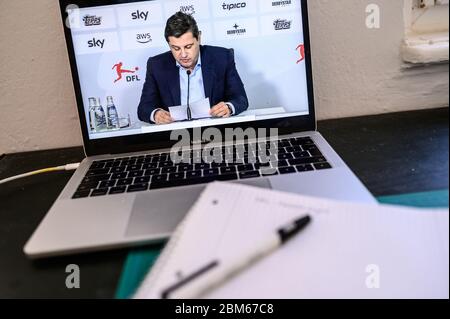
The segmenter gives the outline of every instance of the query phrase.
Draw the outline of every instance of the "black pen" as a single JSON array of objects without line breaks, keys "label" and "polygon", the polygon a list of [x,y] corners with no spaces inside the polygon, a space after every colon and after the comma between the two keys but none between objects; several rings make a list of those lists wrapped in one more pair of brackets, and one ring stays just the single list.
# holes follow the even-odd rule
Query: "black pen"
[{"label": "black pen", "polygon": [[307,215],[279,229],[268,236],[267,240],[254,247],[249,251],[242,252],[233,257],[228,260],[218,261],[220,260],[213,261],[175,284],[169,287],[163,291],[161,297],[165,299],[191,299],[198,298],[218,286],[250,265],[258,260],[274,251],[303,229],[311,221],[311,217]]}]

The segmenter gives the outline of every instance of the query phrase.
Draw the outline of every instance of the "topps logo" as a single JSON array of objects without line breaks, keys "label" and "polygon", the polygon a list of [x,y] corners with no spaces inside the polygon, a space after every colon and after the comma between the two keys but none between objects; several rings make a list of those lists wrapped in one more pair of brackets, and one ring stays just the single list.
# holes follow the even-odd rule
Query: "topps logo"
[{"label": "topps logo", "polygon": [[279,19],[275,20],[273,24],[274,24],[275,30],[281,30],[290,29],[292,21],[289,21],[285,19]]},{"label": "topps logo", "polygon": [[85,26],[94,26],[101,25],[102,17],[97,16],[93,15],[87,15],[83,17],[83,19]]}]

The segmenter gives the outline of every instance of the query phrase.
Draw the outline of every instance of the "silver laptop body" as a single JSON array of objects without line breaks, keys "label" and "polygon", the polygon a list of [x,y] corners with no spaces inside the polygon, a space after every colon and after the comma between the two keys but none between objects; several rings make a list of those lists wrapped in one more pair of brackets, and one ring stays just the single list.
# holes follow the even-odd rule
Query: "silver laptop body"
[{"label": "silver laptop body", "polygon": [[[81,95],[75,74],[74,78],[86,156],[56,201],[24,247],[25,254],[31,258],[37,258],[156,243],[165,242],[204,188],[206,184],[171,187],[138,192],[72,199],[74,194],[91,166],[95,162],[126,157],[141,156],[170,152],[172,144],[166,143],[166,147],[156,147],[168,140],[167,135],[155,137],[155,143],[133,145],[133,141],[130,142],[132,151],[125,151],[130,145],[126,145],[129,137],[123,137],[122,143],[115,143],[90,140],[87,135]],[[363,202],[375,202],[374,198],[338,155],[315,128],[315,120],[312,87],[311,64],[308,37],[305,37],[306,59],[308,66],[308,79],[310,106],[310,114],[286,125],[291,132],[282,132],[279,139],[288,139],[310,137],[332,168],[282,175],[233,180],[232,183],[244,183],[260,187],[325,198]],[[65,28],[72,68],[72,72],[76,73],[76,64],[73,54],[70,32]],[[306,1],[302,1],[304,24],[303,32],[308,35],[308,26]],[[65,22],[65,11],[69,1],[60,0],[62,15]],[[274,123],[259,121],[269,127]],[[207,145],[214,147],[214,141]],[[248,143],[258,141],[249,139]],[[105,0],[105,4],[114,2]]]}]

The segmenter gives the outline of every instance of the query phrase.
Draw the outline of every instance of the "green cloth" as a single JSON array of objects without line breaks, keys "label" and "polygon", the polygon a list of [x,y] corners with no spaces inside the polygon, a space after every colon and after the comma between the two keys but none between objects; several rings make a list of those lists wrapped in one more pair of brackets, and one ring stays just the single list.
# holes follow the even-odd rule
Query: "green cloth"
[{"label": "green cloth", "polygon": [[[116,294],[116,298],[121,299],[130,298],[153,265],[158,257],[164,246],[165,245],[159,245],[132,250],[127,257],[124,266]],[[449,208],[449,190],[439,190],[441,191],[436,191],[388,196],[377,197],[377,200],[381,203],[386,204],[406,206],[426,208]]]},{"label": "green cloth", "polygon": [[441,191],[436,191],[417,193],[406,194],[400,195],[386,196],[378,197],[377,199],[380,203],[387,204],[416,207],[423,208],[449,208],[449,190],[439,190]]},{"label": "green cloth", "polygon": [[142,281],[155,262],[165,245],[161,245],[159,246],[155,246],[137,249],[132,250],[128,255],[124,265],[115,298],[118,299],[125,299],[130,298],[136,289]]}]

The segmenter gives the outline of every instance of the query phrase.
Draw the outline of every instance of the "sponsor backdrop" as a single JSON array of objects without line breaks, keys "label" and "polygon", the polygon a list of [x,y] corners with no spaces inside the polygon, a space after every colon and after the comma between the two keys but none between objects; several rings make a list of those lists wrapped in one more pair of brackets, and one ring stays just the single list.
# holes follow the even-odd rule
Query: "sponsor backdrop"
[{"label": "sponsor backdrop", "polygon": [[147,61],[149,57],[168,51],[169,48],[164,38],[164,30],[167,19],[178,10],[194,16],[202,33],[201,44],[219,46],[234,49],[237,68],[244,83],[250,104],[250,109],[257,109],[283,106],[287,112],[303,112],[308,110],[306,87],[305,67],[303,59],[303,42],[300,0],[156,0],[128,4],[81,9],[69,12],[79,75],[85,109],[88,113],[88,98],[93,97],[100,98],[103,106],[106,107],[106,96],[113,96],[119,115],[125,117],[130,116],[133,123],[137,123],[137,108],[145,79]]}]

